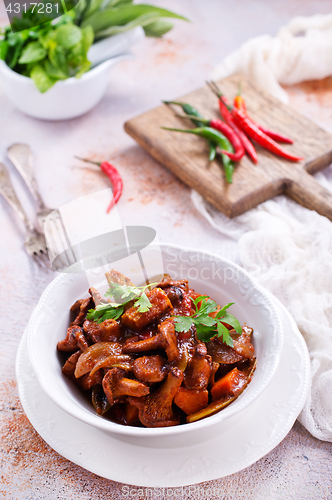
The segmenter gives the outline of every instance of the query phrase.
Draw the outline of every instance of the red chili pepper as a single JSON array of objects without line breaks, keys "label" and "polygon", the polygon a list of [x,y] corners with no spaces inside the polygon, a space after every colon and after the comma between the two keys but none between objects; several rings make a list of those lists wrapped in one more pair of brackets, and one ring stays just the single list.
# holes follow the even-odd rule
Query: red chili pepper
[{"label": "red chili pepper", "polygon": [[239,138],[245,150],[248,154],[254,163],[258,163],[258,159],[256,151],[254,147],[250,141],[243,132],[243,131],[239,129],[235,123],[232,115],[230,109],[231,109],[230,104],[228,100],[219,90],[217,86],[214,82],[207,82],[211,90],[216,94],[219,99],[219,106],[220,112],[225,121],[234,131]]},{"label": "red chili pepper", "polygon": [[233,153],[226,151],[221,151],[221,153],[228,155],[231,160],[235,161],[239,161],[243,157],[245,153],[245,149],[239,137],[235,132],[228,124],[221,121],[217,119],[212,119],[210,122],[210,126],[215,129],[223,133],[229,140],[234,148],[235,152]]},{"label": "red chili pepper", "polygon": [[259,124],[250,117],[247,113],[245,101],[241,95],[237,95],[234,99],[234,106],[238,109],[244,112],[251,121],[264,133],[272,139],[283,143],[293,144],[294,141],[286,136],[283,135],[273,131]]},{"label": "red chili pepper", "polygon": [[123,187],[123,182],[121,177],[117,169],[112,165],[105,161],[99,164],[101,168],[111,181],[113,188],[113,197],[107,209],[108,214],[113,207],[118,201],[122,193]]},{"label": "red chili pepper", "polygon": [[262,132],[246,115],[243,111],[236,108],[233,108],[232,114],[234,118],[237,125],[249,136],[253,139],[259,144],[266,149],[274,153],[275,154],[291,161],[299,161],[304,158],[292,155],[282,148],[272,139]]},{"label": "red chili pepper", "polygon": [[237,135],[229,125],[222,121],[217,119],[207,120],[203,118],[198,118],[192,115],[185,115],[175,114],[182,118],[186,118],[198,123],[206,125],[215,129],[219,131],[229,140],[233,147],[235,152],[233,153],[225,150],[221,150],[220,153],[228,156],[232,160],[236,162],[241,160],[245,153],[245,151],[242,143]]},{"label": "red chili pepper", "polygon": [[106,161],[102,162],[97,162],[86,159],[81,158],[76,156],[76,158],[86,162],[98,165],[111,181],[113,190],[113,197],[107,209],[108,214],[113,207],[118,201],[122,193],[123,187],[123,182],[121,177],[117,169],[112,165]]}]

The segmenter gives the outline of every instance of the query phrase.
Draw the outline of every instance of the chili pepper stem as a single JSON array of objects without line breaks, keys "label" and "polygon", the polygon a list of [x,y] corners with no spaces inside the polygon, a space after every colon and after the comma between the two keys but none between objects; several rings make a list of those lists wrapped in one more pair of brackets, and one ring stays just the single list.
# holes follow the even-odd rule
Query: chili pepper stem
[{"label": "chili pepper stem", "polygon": [[206,83],[210,89],[217,97],[221,97],[223,95],[217,85],[214,81],[206,81]]},{"label": "chili pepper stem", "polygon": [[181,106],[185,103],[174,101],[162,101],[163,103],[167,105],[172,104]]},{"label": "chili pepper stem", "polygon": [[203,118],[196,117],[192,115],[184,115],[175,113],[175,116],[180,118],[189,119],[193,121],[195,121],[200,122],[206,125],[209,125],[210,122],[211,121]]},{"label": "chili pepper stem", "polygon": [[226,97],[220,90],[216,83],[213,81],[210,82],[206,81],[207,84],[212,92],[223,102],[224,106],[226,106],[229,111],[233,110],[232,109],[232,107],[230,106]]},{"label": "chili pepper stem", "polygon": [[75,155],[74,157],[80,160],[88,163],[93,164],[100,166],[101,166],[101,162],[98,162],[83,158],[79,157]]},{"label": "chili pepper stem", "polygon": [[175,128],[161,127],[161,128],[165,130],[176,131],[186,133],[192,133],[197,135],[199,133],[194,129],[179,129]]}]

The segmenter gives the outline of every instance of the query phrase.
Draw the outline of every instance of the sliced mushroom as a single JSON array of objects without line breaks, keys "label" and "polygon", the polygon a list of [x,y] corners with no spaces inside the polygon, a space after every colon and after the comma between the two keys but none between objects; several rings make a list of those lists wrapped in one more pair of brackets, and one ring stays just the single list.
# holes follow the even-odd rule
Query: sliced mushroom
[{"label": "sliced mushroom", "polygon": [[209,380],[209,387],[213,386],[213,385],[215,382],[215,377],[218,370],[220,366],[220,364],[216,362],[213,361],[212,364],[211,372]]},{"label": "sliced mushroom", "polygon": [[78,351],[73,354],[67,359],[62,368],[62,373],[69,378],[75,380],[75,378],[74,374],[78,358],[79,358],[82,353],[79,349]]},{"label": "sliced mushroom", "polygon": [[158,334],[143,340],[138,341],[134,341],[130,340],[125,343],[123,347],[123,352],[127,354],[138,354],[148,352],[152,350],[162,349],[163,347],[161,334]]},{"label": "sliced mushroom", "polygon": [[173,306],[173,307],[179,305],[183,300],[184,296],[184,292],[183,288],[176,286],[168,286],[164,288],[163,289],[170,300]]},{"label": "sliced mushroom", "polygon": [[83,299],[80,301],[75,302],[75,304],[71,307],[71,311],[73,312],[77,312],[78,310],[78,302],[79,302],[79,310],[78,314],[72,323],[72,325],[82,326],[87,314],[89,309],[93,308],[93,301],[90,296],[89,298],[85,299]]},{"label": "sliced mushroom", "polygon": [[98,370],[92,375],[89,373],[87,373],[75,381],[85,390],[88,390],[92,388],[92,387],[96,385],[100,385],[102,382],[103,377],[103,373],[102,370]]},{"label": "sliced mushroom", "polygon": [[167,276],[156,286],[163,289],[167,287],[179,287],[187,293],[188,293],[189,289],[188,280],[185,279],[181,280],[173,280],[169,277],[171,276]]},{"label": "sliced mushroom", "polygon": [[151,306],[146,312],[139,312],[138,308],[133,306],[128,309],[122,316],[121,320],[124,325],[134,330],[140,330],[157,319],[158,319],[160,315],[172,309],[172,305],[169,299],[163,290],[159,288],[155,288],[145,293],[150,300]]},{"label": "sliced mushroom", "polygon": [[110,303],[111,301],[109,298],[103,297],[102,296],[94,287],[90,287],[89,292],[94,302],[95,307],[103,303]]},{"label": "sliced mushroom", "polygon": [[94,322],[96,321],[85,320],[83,327],[84,330],[92,342],[96,343],[103,342],[116,342],[119,338],[121,334],[121,326],[116,320],[112,319],[108,319],[100,323]]},{"label": "sliced mushroom", "polygon": [[170,318],[163,321],[158,327],[159,333],[149,338],[136,342],[130,341],[125,344],[123,348],[123,352],[130,354],[137,354],[159,349],[165,349],[167,356],[169,362],[177,361],[181,358],[177,342],[177,338],[175,332],[174,321]]},{"label": "sliced mushroom", "polygon": [[108,400],[111,405],[120,402],[124,399],[123,396],[134,396],[140,398],[149,394],[150,390],[147,386],[140,382],[136,380],[130,379],[125,377],[125,371],[118,368],[112,368],[107,372],[102,381],[103,389]]},{"label": "sliced mushroom", "polygon": [[178,346],[177,339],[175,331],[175,327],[173,319],[169,318],[161,323],[158,328],[161,338],[162,347],[165,349],[167,356],[169,362],[179,361],[180,357],[180,354]]},{"label": "sliced mushroom", "polygon": [[139,419],[142,424],[147,427],[160,427],[178,425],[180,422],[180,415],[177,415],[173,409],[173,400],[177,391],[181,384],[184,376],[182,371],[175,367],[170,370],[166,379],[159,388],[152,393],[145,397],[140,398],[134,397],[129,397],[128,402],[138,408],[139,412]]},{"label": "sliced mushroom", "polygon": [[162,356],[158,355],[151,355],[137,358],[134,362],[132,367],[135,377],[139,380],[143,382],[152,383],[160,382],[166,377],[167,373],[166,360]]},{"label": "sliced mushroom", "polygon": [[184,384],[187,389],[206,389],[210,378],[212,366],[212,362],[211,358],[207,353],[206,345],[203,343],[198,343],[195,348],[193,355],[189,362],[185,372]]},{"label": "sliced mushroom", "polygon": [[100,363],[107,358],[110,367],[112,365],[110,358],[112,358],[114,363],[121,363],[126,362],[131,363],[131,357],[127,355],[123,354],[121,344],[114,342],[103,342],[94,344],[87,349],[80,357],[76,365],[75,373],[75,377],[78,378],[92,371],[98,363]]},{"label": "sliced mushroom", "polygon": [[207,343],[207,350],[209,355],[211,356],[213,361],[218,363],[225,364],[233,364],[238,362],[244,359],[242,355],[237,353],[234,349],[227,345],[219,338],[216,337],[212,339]]},{"label": "sliced mushroom", "polygon": [[239,335],[233,330],[229,333],[232,337],[233,341],[233,348],[236,353],[244,358],[252,360],[255,358],[254,347],[251,342],[251,336],[253,332],[253,329],[245,326],[243,326],[241,335]]},{"label": "sliced mushroom", "polygon": [[111,283],[117,283],[121,285],[131,286],[135,286],[134,285],[130,279],[125,276],[121,273],[113,269],[112,270],[108,272],[105,274],[108,284],[111,285]]},{"label": "sliced mushroom", "polygon": [[74,352],[78,349],[84,351],[89,348],[89,344],[84,334],[84,329],[72,323],[70,327],[68,327],[66,339],[58,342],[57,347],[58,350],[66,352]]}]

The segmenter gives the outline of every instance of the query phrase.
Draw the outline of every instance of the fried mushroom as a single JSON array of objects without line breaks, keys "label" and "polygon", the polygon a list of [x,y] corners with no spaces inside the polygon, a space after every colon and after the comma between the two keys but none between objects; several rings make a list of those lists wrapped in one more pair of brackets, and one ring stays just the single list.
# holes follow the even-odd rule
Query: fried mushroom
[{"label": "fried mushroom", "polygon": [[67,330],[67,334],[65,339],[57,343],[57,350],[72,353],[80,349],[83,353],[90,346],[85,336],[83,328],[77,326],[72,323]]},{"label": "fried mushroom", "polygon": [[151,355],[137,358],[134,362],[132,367],[135,377],[142,382],[151,383],[161,382],[166,377],[167,373],[166,360],[160,355]]},{"label": "fried mushroom", "polygon": [[184,375],[180,369],[173,367],[169,372],[166,379],[160,387],[146,397],[129,397],[128,402],[138,408],[140,422],[147,427],[164,427],[178,425],[180,422],[180,415],[176,414],[173,408],[173,400],[178,389],[182,383]]},{"label": "fried mushroom", "polygon": [[147,386],[137,380],[131,379],[125,377],[126,372],[118,368],[112,368],[107,372],[102,381],[102,386],[105,394],[110,404],[111,405],[124,400],[124,396],[134,396],[140,398],[149,394],[150,390]]},{"label": "fried mushroom", "polygon": [[212,366],[212,362],[211,358],[207,353],[207,349],[205,344],[200,343],[195,346],[193,355],[189,362],[185,372],[184,384],[187,389],[206,389],[210,378]]}]

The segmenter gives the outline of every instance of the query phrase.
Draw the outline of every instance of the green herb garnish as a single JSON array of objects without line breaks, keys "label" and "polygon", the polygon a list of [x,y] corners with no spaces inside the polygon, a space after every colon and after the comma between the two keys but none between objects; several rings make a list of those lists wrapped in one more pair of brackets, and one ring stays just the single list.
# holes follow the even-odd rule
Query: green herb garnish
[{"label": "green herb garnish", "polygon": [[11,25],[0,29],[0,59],[4,60],[11,69],[18,73],[31,78],[40,92],[47,92],[56,82],[74,76],[78,78],[90,69],[91,64],[87,55],[92,42],[127,31],[141,25],[145,32],[146,36],[160,37],[174,26],[164,18],[187,19],[166,9],[146,4],[133,5],[133,0],[61,0],[62,7],[56,0],[39,0],[39,3],[32,3],[30,8],[26,9],[26,4],[12,4],[21,7],[22,18],[19,16],[12,19]]},{"label": "green herb garnish", "polygon": [[117,319],[124,313],[125,307],[131,301],[135,300],[133,306],[138,308],[138,311],[142,313],[146,312],[150,309],[152,305],[148,297],[145,292],[149,288],[156,285],[158,283],[153,283],[139,287],[123,285],[116,283],[110,283],[110,287],[106,292],[104,297],[110,297],[115,301],[113,302],[100,304],[94,309],[89,309],[86,319],[100,323],[107,319]]},{"label": "green herb garnish", "polygon": [[[190,316],[174,316],[175,328],[176,332],[188,332],[192,324],[195,324],[198,339],[207,342],[214,336],[222,337],[223,342],[229,346],[233,347],[233,341],[229,331],[223,323],[226,323],[232,326],[238,334],[242,334],[242,328],[238,320],[232,315],[227,312],[227,309],[235,303],[230,303],[226,305],[218,311],[218,304],[209,297],[207,296],[200,296],[195,299],[191,299],[195,306],[195,312]],[[209,315],[214,312],[218,312],[214,318]],[[198,306],[199,302],[202,302],[200,309]]]}]

